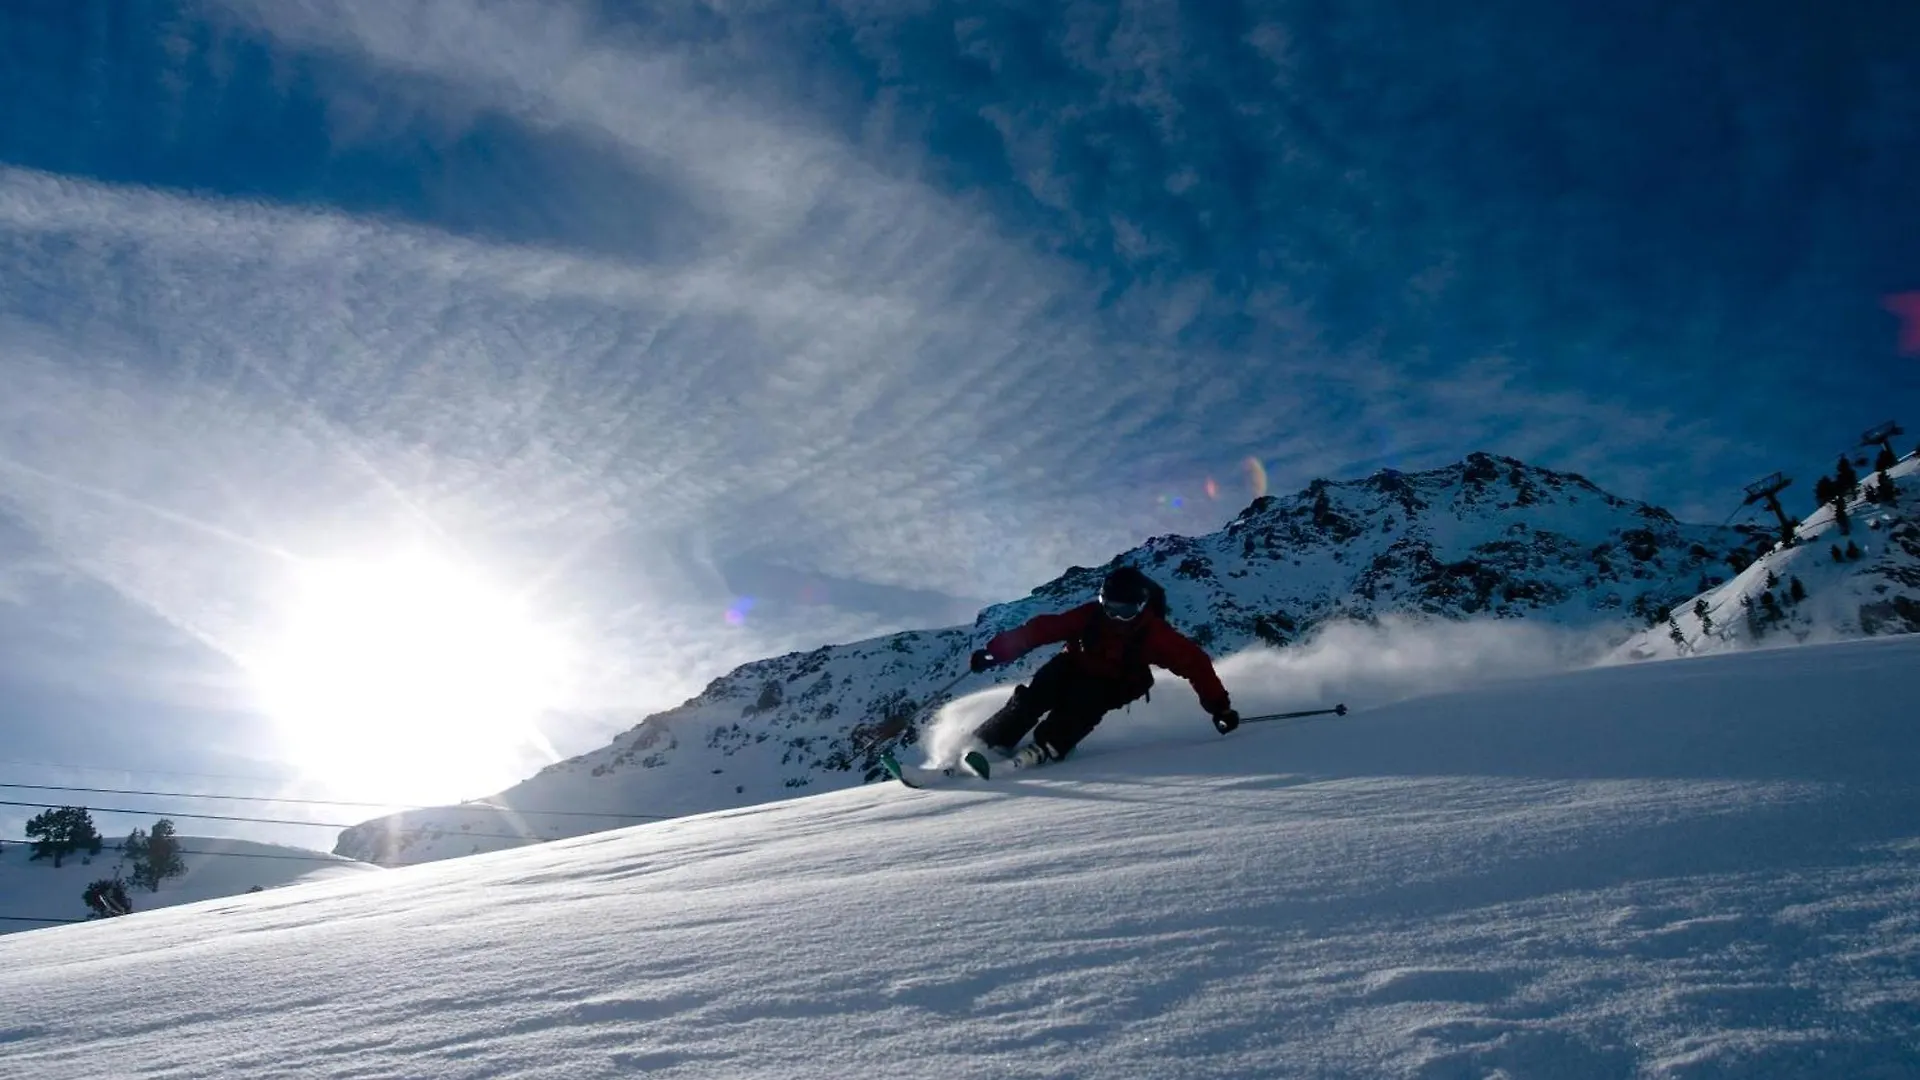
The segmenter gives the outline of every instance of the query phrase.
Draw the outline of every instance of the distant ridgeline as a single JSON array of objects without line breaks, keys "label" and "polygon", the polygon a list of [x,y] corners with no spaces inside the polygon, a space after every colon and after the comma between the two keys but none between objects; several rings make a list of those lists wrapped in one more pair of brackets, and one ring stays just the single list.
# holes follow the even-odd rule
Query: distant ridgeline
[{"label": "distant ridgeline", "polygon": [[[904,721],[962,670],[969,651],[994,632],[1089,599],[1111,565],[1137,564],[1168,587],[1172,621],[1219,657],[1253,646],[1287,647],[1335,620],[1369,620],[1389,614],[1442,619],[1531,618],[1577,627],[1616,628],[1624,648],[1660,637],[1673,613],[1751,573],[1776,539],[1772,527],[1682,525],[1663,509],[1613,496],[1577,475],[1536,468],[1510,458],[1475,453],[1454,466],[1418,473],[1386,471],[1353,482],[1316,481],[1295,496],[1259,498],[1223,529],[1201,537],[1159,536],[1099,567],[1074,567],[1021,600],[986,608],[972,626],[910,632],[753,662],[731,672],[679,707],[649,717],[602,749],[554,765],[489,801],[516,809],[469,805],[394,815],[343,831],[336,853],[386,863],[426,861],[613,827],[647,817],[670,817],[861,784],[878,777],[874,739],[894,735],[911,746],[921,732]],[[1031,671],[1035,656],[1000,681]]]}]

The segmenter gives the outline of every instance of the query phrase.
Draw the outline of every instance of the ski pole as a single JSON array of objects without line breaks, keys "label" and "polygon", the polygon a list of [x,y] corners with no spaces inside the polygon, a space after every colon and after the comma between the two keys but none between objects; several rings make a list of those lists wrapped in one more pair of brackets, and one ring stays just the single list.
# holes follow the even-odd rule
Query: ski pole
[{"label": "ski pole", "polygon": [[875,745],[897,735],[903,731],[929,707],[933,705],[956,687],[973,672],[969,670],[963,672],[948,683],[934,691],[925,699],[925,703],[899,721],[887,720],[880,723],[875,731],[855,748],[855,753],[864,753]]},{"label": "ski pole", "polygon": [[1330,708],[1285,712],[1242,718],[1241,724],[1268,721],[1303,718],[1324,715],[1345,716],[1349,710],[1345,704],[1339,704]]},{"label": "ski pole", "polygon": [[971,670],[963,672],[944,686],[934,691],[928,697],[926,701],[930,704],[945,696],[961,682],[972,674]]}]

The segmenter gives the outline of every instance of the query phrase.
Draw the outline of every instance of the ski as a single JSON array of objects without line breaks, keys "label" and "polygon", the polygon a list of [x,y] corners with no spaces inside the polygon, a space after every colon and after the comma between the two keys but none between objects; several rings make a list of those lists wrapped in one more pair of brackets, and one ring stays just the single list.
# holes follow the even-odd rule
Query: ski
[{"label": "ski", "polygon": [[900,763],[892,750],[888,749],[880,754],[879,762],[888,775],[908,788],[924,789],[964,775],[958,768],[931,769]]},{"label": "ski", "polygon": [[991,767],[987,757],[974,749],[964,754],[960,764],[937,769],[908,765],[899,761],[892,750],[888,748],[879,755],[879,763],[888,775],[909,788],[922,789],[961,779],[990,779]]}]

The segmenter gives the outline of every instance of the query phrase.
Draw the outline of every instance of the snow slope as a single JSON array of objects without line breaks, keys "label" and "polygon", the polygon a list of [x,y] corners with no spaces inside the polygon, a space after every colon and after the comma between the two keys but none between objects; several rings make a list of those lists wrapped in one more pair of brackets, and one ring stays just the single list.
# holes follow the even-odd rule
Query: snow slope
[{"label": "snow slope", "polygon": [[926,793],[879,785],[0,939],[0,1075],[31,1077],[732,1077],[1527,1078],[1907,1078],[1920,1076],[1920,735],[1914,722],[1920,639],[1912,636],[1606,668],[1521,680],[1355,712],[1345,720],[1248,727],[1232,736],[1169,730],[1156,746],[1088,743],[1086,756],[1034,773]]},{"label": "snow slope", "polygon": [[[1848,501],[1848,523],[1842,527],[1830,507],[1823,507],[1797,524],[1795,546],[1766,551],[1740,574],[1674,607],[1671,620],[1633,636],[1615,650],[1615,659],[1637,660],[1709,653],[1762,645],[1920,632],[1920,454],[1914,454],[1887,471],[1900,494],[1893,505],[1873,504],[1859,493]],[[1877,484],[1877,474],[1869,473],[1861,490]],[[1849,559],[1844,552],[1850,543],[1857,555]]]},{"label": "snow slope", "polygon": [[[1728,572],[1726,555],[1750,541],[1742,531],[1679,524],[1665,510],[1610,495],[1583,478],[1476,453],[1455,465],[1422,473],[1383,472],[1349,483],[1318,481],[1291,498],[1259,498],[1226,528],[1203,537],[1160,536],[1108,563],[1141,565],[1167,586],[1173,622],[1219,656],[1255,645],[1293,645],[1337,622],[1388,617],[1531,619],[1602,630],[1617,642],[1645,625],[1647,613],[1686,597]],[[390,865],[458,856],[607,828],[634,814],[670,817],[872,782],[881,775],[872,736],[906,723],[965,667],[967,653],[994,633],[1044,611],[1064,610],[1093,596],[1106,568],[1075,567],[1020,601],[987,608],[973,626],[907,633],[764,660],[737,668],[679,707],[647,718],[607,747],[561,762],[487,801],[514,809],[467,805],[392,815],[342,832],[335,852]],[[994,679],[1017,682],[1053,651],[1044,650]],[[1195,707],[1191,693],[1169,676],[1160,694]],[[910,746],[921,734],[912,724],[901,737]],[[960,692],[987,684],[973,679]]]},{"label": "snow slope", "polygon": [[[306,849],[234,839],[181,836],[183,874],[164,880],[157,891],[127,887],[136,912],[245,893],[256,886],[266,889],[348,875],[380,872],[381,868]],[[17,919],[85,919],[90,915],[81,897],[90,882],[119,875],[125,881],[132,876],[113,839],[98,856],[68,856],[57,869],[49,859],[32,860],[30,844],[8,842],[0,852],[0,917],[0,933],[15,932],[42,925]]]}]

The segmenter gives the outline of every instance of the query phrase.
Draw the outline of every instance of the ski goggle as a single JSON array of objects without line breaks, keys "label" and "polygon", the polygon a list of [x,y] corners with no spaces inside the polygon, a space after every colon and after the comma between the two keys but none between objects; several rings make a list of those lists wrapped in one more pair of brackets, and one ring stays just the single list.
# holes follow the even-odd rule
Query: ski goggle
[{"label": "ski goggle", "polygon": [[1146,600],[1126,601],[1112,599],[1102,596],[1100,602],[1104,611],[1109,617],[1121,621],[1129,621],[1139,616],[1146,606]]}]

